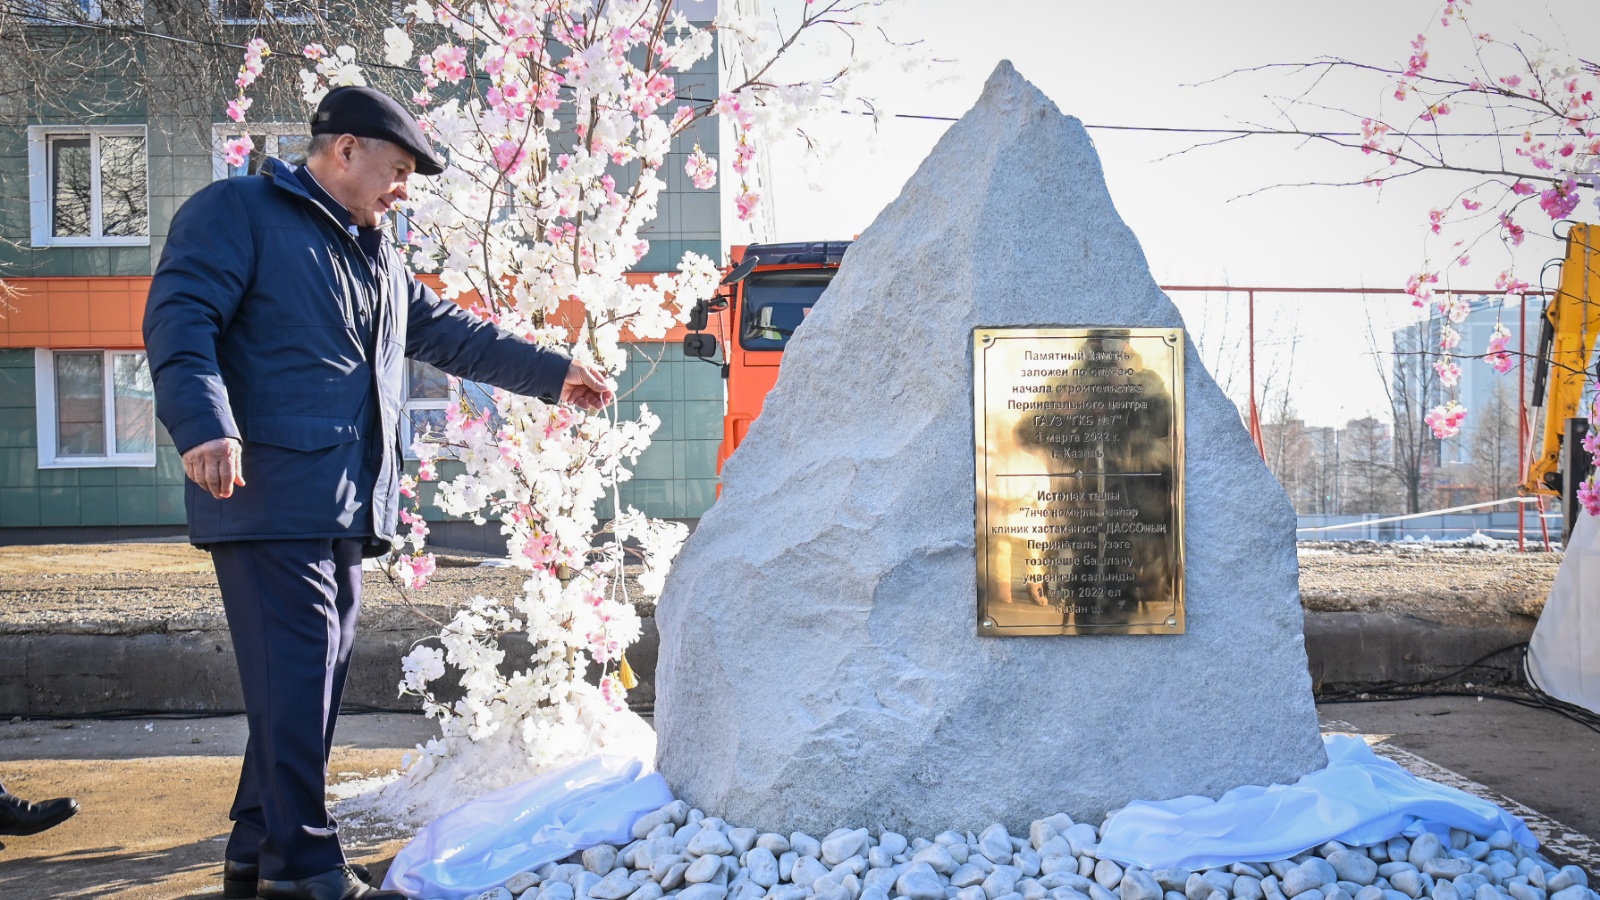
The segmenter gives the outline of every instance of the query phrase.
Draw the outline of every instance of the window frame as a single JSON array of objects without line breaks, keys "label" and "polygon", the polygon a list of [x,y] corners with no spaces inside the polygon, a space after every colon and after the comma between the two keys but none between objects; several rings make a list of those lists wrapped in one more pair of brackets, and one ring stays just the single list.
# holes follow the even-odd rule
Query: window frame
[{"label": "window frame", "polygon": [[307,6],[315,6],[315,12],[293,16],[277,16],[272,9],[274,0],[261,0],[261,8],[264,15],[253,17],[236,18],[224,17],[221,12],[221,0],[208,0],[207,7],[212,17],[217,23],[226,25],[243,24],[251,25],[264,23],[287,24],[314,24],[321,17],[326,17],[327,7],[325,0],[308,0]]},{"label": "window frame", "polygon": [[[138,7],[138,15],[123,17],[106,13],[104,0],[28,0],[24,0],[23,19],[31,24],[52,27],[82,27],[87,24],[110,23],[129,25],[143,25],[142,3],[129,4]],[[55,10],[75,7],[84,17],[80,20],[74,20],[64,15],[56,15]]]},{"label": "window frame", "polygon": [[260,148],[265,156],[278,158],[280,137],[310,137],[309,124],[286,122],[252,123],[237,123],[227,122],[213,124],[213,141],[212,168],[213,182],[239,176],[229,176],[225,154],[225,146],[229,136],[240,134],[266,136],[266,147]]},{"label": "window frame", "polygon": [[[116,421],[115,372],[113,357],[119,354],[146,354],[142,348],[127,348],[113,349],[89,347],[77,348],[35,348],[36,428],[39,469],[122,468],[155,468],[159,436],[151,403],[151,429],[155,440],[150,453],[120,453],[115,450]],[[97,456],[59,456],[57,440],[57,398],[54,356],[58,353],[88,353],[101,352],[103,361],[104,415],[107,454]]]},{"label": "window frame", "polygon": [[[462,379],[432,367],[446,378],[447,396],[443,398],[411,398],[412,381],[411,364],[428,365],[408,358],[405,370],[403,400],[401,416],[403,458],[407,460],[419,460],[413,449],[417,436],[414,430],[411,414],[418,411],[447,410],[453,405],[461,403]],[[453,448],[442,448],[438,458],[453,458],[457,455]]]},{"label": "window frame", "polygon": [[[102,137],[138,136],[144,143],[146,232],[151,230],[149,139],[145,125],[36,125],[28,127],[29,194],[31,245],[36,248],[86,246],[103,247],[116,246],[123,247],[150,246],[151,236],[106,236],[102,234],[104,226],[100,168],[100,141]],[[50,149],[54,139],[89,137],[91,162],[91,234],[85,237],[53,235],[52,155]]]}]

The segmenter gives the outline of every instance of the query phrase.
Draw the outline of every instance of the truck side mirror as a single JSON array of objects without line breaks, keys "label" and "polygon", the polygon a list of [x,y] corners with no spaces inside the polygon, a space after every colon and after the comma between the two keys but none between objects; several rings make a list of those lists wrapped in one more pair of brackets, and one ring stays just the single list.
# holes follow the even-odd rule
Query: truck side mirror
[{"label": "truck side mirror", "polygon": [[686,358],[710,359],[716,355],[718,347],[716,337],[706,333],[689,333],[683,337],[683,352]]},{"label": "truck side mirror", "polygon": [[704,331],[708,323],[709,310],[706,301],[702,300],[698,302],[691,308],[687,322],[687,329],[695,332]]},{"label": "truck side mirror", "polygon": [[722,285],[732,285],[743,281],[756,267],[760,262],[760,257],[752,255],[747,257],[737,266],[726,275],[721,282]]}]

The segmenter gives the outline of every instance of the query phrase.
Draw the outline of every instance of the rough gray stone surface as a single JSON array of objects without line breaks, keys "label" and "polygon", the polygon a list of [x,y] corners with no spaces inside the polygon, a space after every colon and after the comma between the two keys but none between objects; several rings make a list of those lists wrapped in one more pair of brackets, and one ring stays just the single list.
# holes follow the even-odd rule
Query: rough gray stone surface
[{"label": "rough gray stone surface", "polygon": [[1252,446],[1235,410],[1186,343],[1186,635],[980,638],[975,633],[974,490],[971,329],[978,326],[1180,326],[1180,315],[1150,277],[1140,246],[1114,210],[1093,146],[1083,128],[1003,62],[970,112],[947,133],[902,191],[852,247],[833,283],[788,346],[779,382],[724,474],[723,494],[686,544],[657,609],[662,640],[657,679],[658,766],[679,798],[740,824],[778,832],[864,826],[919,835],[1002,822],[1024,835],[1031,820],[1059,811],[1091,821],[1131,800],[1219,794],[1239,785],[1289,781],[1326,764],[1305,663],[1292,510]]}]

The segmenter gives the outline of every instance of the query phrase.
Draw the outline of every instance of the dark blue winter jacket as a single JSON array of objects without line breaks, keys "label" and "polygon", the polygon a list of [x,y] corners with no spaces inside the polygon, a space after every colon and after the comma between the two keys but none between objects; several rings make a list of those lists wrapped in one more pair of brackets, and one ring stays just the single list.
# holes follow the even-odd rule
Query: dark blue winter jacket
[{"label": "dark blue winter jacket", "polygon": [[[288,165],[269,159],[262,175],[218,181],[193,195],[176,213],[151,287],[143,331],[156,394],[156,410],[180,453],[215,438],[232,437],[242,441],[244,486],[220,501],[192,482],[185,482],[190,539],[197,544],[234,540],[368,537],[372,552],[384,551],[397,526],[406,357],[428,363],[454,375],[547,400],[557,398],[570,361],[476,319],[411,277],[393,246],[383,245],[375,265],[338,221],[310,196]],[[362,310],[375,311],[369,328],[358,327]]]}]

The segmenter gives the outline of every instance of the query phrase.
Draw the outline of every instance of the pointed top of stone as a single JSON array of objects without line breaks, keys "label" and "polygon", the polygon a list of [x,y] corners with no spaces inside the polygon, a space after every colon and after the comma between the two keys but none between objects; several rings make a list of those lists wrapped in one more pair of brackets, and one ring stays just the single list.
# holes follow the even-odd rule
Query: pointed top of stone
[{"label": "pointed top of stone", "polygon": [[684,547],[657,609],[662,649],[657,671],[658,767],[679,797],[733,822],[779,832],[865,826],[921,836],[1003,822],[1020,832],[1034,819],[1062,811],[1089,821],[1132,800],[1221,793],[1239,785],[1293,780],[1324,763],[1302,640],[1292,508],[1251,444],[1235,409],[1186,344],[1186,635],[981,638],[976,633],[972,329],[976,327],[1176,327],[1182,318],[1150,276],[1141,248],[1114,208],[1088,133],[1006,63],[999,64],[972,110],[947,131],[901,192],[852,246],[832,283],[787,346],[777,386],[723,473],[723,492]]},{"label": "pointed top of stone", "polygon": [[1002,59],[986,80],[974,109],[992,107],[1026,108],[1039,107],[1057,115],[1062,113],[1052,100],[1018,72],[1010,60]]}]

